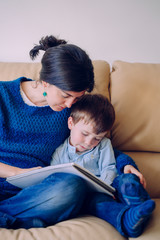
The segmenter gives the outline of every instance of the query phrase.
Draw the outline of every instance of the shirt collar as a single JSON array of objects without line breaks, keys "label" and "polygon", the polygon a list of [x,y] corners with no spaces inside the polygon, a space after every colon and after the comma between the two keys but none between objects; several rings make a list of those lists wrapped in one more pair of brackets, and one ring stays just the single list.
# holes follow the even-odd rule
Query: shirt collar
[{"label": "shirt collar", "polygon": [[70,141],[70,136],[68,139],[68,149],[69,155],[74,155],[72,154],[77,155],[81,155],[87,153],[85,152],[89,152],[93,150],[93,147],[92,149],[81,152],[76,152],[76,147],[75,147],[71,145],[69,139]]},{"label": "shirt collar", "polygon": [[77,154],[76,151],[76,147],[75,147],[71,145],[69,139],[70,141],[70,136],[68,139],[68,152],[71,154]]}]

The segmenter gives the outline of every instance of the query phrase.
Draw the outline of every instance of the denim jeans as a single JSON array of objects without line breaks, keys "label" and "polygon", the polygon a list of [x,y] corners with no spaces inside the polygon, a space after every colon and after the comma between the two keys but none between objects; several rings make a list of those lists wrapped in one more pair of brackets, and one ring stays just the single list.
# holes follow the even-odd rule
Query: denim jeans
[{"label": "denim jeans", "polygon": [[[0,203],[0,227],[11,228],[16,227],[16,220],[32,219],[36,218],[40,219],[46,223],[46,226],[52,225],[65,220],[76,217],[79,214],[85,213],[90,214],[105,220],[115,227],[123,236],[126,236],[123,230],[123,214],[130,206],[135,205],[135,198],[136,196],[136,205],[150,198],[148,194],[140,183],[138,177],[133,174],[122,174],[116,178],[113,184],[117,190],[116,194],[117,198],[116,200],[112,197],[106,194],[96,192],[88,193],[88,190],[84,180],[77,176],[65,173],[57,173],[52,175],[51,175],[41,183],[22,190],[15,196],[1,202]],[[29,227],[40,227],[39,223],[33,221]],[[28,226],[24,222],[23,227],[28,229]],[[134,191],[137,195],[133,197],[132,194]]]},{"label": "denim jeans", "polygon": [[85,212],[89,214],[93,215],[106,221],[115,227],[123,236],[128,237],[123,230],[123,216],[126,210],[133,206],[137,205],[149,199],[150,199],[149,195],[140,183],[139,179],[136,175],[132,174],[121,174],[120,176],[116,177],[112,185],[116,188],[116,200],[112,197],[106,194],[95,192],[87,196],[85,203],[83,207]]},{"label": "denim jeans", "polygon": [[[63,221],[67,219],[76,217],[78,215],[85,198],[86,194],[86,186],[83,179],[77,176],[72,174],[62,173],[57,173],[51,175],[44,180],[39,184],[26,188],[22,190],[16,195],[6,200],[0,202],[0,227],[9,228],[14,228],[16,220],[37,218],[45,222],[47,226]],[[32,227],[40,227],[38,226],[34,226],[34,222]]]}]

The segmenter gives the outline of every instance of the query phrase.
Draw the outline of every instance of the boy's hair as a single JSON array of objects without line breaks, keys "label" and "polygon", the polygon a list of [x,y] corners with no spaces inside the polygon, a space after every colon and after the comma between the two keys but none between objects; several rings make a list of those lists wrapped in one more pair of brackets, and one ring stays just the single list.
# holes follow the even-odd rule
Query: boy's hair
[{"label": "boy's hair", "polygon": [[81,97],[79,101],[78,101],[72,106],[71,115],[72,118],[74,123],[75,124],[81,120],[83,120],[86,124],[90,123],[93,124],[93,127],[96,134],[101,134],[99,133],[105,132],[111,129],[113,125],[115,118],[115,112],[113,107],[109,100],[107,98],[100,94],[86,94]]}]

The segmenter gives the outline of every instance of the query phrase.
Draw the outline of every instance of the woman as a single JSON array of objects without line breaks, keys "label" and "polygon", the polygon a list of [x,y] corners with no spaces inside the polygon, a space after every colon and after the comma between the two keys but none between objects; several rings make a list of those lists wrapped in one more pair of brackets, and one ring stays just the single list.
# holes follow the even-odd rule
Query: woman
[{"label": "woman", "polygon": [[[0,82],[0,96],[1,100],[0,111],[0,175],[1,179],[0,188],[0,214],[1,218],[0,223],[0,227],[11,228],[23,227],[28,228],[31,226],[43,226],[45,221],[49,225],[76,216],[83,202],[83,196],[85,196],[85,187],[80,178],[66,174],[57,174],[48,178],[48,179],[39,185],[23,190],[18,189],[5,181],[6,177],[27,171],[38,166],[44,167],[50,164],[51,157],[55,149],[68,137],[69,133],[67,125],[67,120],[70,114],[70,108],[86,91],[91,92],[94,86],[94,76],[92,63],[86,52],[74,45],[68,44],[63,40],[59,40],[52,36],[40,39],[39,45],[35,46],[29,53],[33,60],[38,54],[40,50],[45,51],[42,61],[42,68],[40,72],[40,80],[37,82],[23,77],[14,81],[6,82]],[[44,222],[39,219],[33,219],[34,216],[40,217],[42,213]]]}]

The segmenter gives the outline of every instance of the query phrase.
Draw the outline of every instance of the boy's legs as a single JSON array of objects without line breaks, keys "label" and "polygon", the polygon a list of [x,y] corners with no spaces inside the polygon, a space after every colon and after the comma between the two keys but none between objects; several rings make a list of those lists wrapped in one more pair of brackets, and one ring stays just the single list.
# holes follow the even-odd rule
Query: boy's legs
[{"label": "boy's legs", "polygon": [[123,231],[121,221],[122,217],[124,213],[129,207],[122,203],[119,203],[115,201],[112,197],[106,194],[102,193],[95,192],[88,195],[83,208],[84,212],[85,212],[92,215],[102,219],[106,221],[112,225],[124,236],[125,236],[125,233]]},{"label": "boy's legs", "polygon": [[112,186],[116,188],[116,198],[121,202],[126,204],[130,206],[134,205],[134,206],[139,204],[145,201],[150,199],[150,197],[146,190],[145,190],[143,186],[140,182],[139,177],[134,174],[122,174],[115,178],[113,183]]},{"label": "boy's legs", "polygon": [[154,209],[155,205],[154,201],[150,200],[147,201],[136,206],[131,207],[123,203],[118,202],[114,200],[111,196],[101,193],[94,193],[89,196],[88,195],[84,208],[86,212],[86,213],[91,214],[102,219],[106,221],[115,227],[123,236],[128,237],[138,237],[142,232],[145,227],[149,217]]},{"label": "boy's legs", "polygon": [[[47,226],[77,216],[83,203],[86,193],[86,185],[84,182],[84,180],[77,176],[72,174],[62,173],[57,173],[51,175],[45,179],[42,183],[32,186],[22,190],[15,196],[1,202],[0,203],[0,213],[5,216],[6,221],[3,221],[0,227],[11,228],[13,223],[15,228],[20,226],[15,224],[20,224],[21,220],[23,221],[26,219],[37,218],[45,222]],[[7,223],[5,227],[5,222]]]}]

